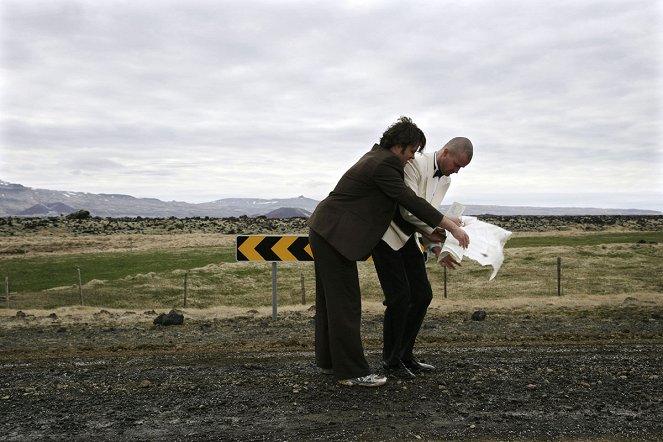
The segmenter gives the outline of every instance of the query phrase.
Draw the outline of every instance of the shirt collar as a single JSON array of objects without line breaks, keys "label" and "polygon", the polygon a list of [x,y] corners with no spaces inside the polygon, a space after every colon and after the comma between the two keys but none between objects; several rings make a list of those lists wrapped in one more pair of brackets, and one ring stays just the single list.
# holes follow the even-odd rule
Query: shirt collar
[{"label": "shirt collar", "polygon": [[436,174],[438,171],[438,167],[436,157],[437,159],[437,153],[436,151],[433,155],[433,159],[434,159],[433,163],[434,167],[434,173],[433,177],[436,178],[440,178],[443,176],[436,176]]}]

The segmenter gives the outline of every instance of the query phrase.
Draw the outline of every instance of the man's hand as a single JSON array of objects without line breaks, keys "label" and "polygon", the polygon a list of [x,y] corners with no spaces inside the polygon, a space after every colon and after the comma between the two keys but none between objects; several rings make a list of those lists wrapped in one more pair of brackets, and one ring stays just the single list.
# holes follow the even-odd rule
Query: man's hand
[{"label": "man's hand", "polygon": [[437,229],[430,233],[427,233],[423,231],[419,232],[428,240],[433,243],[443,243],[446,239],[446,231]]},{"label": "man's hand", "polygon": [[451,256],[452,255],[448,255],[444,257],[439,261],[437,262],[441,265],[440,266],[448,268],[453,270],[454,269],[461,266],[460,263],[456,262]]},{"label": "man's hand", "polygon": [[466,233],[461,227],[463,224],[461,218],[457,217],[448,217],[445,215],[442,220],[439,226],[436,227],[436,231],[444,229],[448,230],[458,241],[461,247],[467,248],[469,244],[469,237]]},{"label": "man's hand", "polygon": [[466,248],[469,246],[469,237],[465,231],[461,228],[459,226],[455,226],[450,232],[458,241],[461,247]]},{"label": "man's hand", "polygon": [[450,221],[457,226],[463,226],[463,223],[461,218],[460,217],[452,216],[444,216]]}]

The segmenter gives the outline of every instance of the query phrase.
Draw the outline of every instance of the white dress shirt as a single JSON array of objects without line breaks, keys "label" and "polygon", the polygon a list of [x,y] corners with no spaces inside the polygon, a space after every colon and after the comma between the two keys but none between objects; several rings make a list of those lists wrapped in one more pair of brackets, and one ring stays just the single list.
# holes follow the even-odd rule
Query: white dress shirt
[{"label": "white dress shirt", "polygon": [[[415,158],[407,163],[404,168],[404,181],[417,195],[425,199],[434,207],[439,210],[439,206],[449,187],[450,183],[450,176],[433,177],[438,167],[435,160],[437,152],[418,154]],[[409,239],[411,235],[405,233],[392,221],[382,238],[392,249],[399,250]],[[401,207],[400,209],[403,219],[412,224],[419,230],[429,233],[433,232],[434,229],[427,225],[405,209]],[[424,237],[424,244],[428,247],[441,244],[437,243],[430,244]]]}]

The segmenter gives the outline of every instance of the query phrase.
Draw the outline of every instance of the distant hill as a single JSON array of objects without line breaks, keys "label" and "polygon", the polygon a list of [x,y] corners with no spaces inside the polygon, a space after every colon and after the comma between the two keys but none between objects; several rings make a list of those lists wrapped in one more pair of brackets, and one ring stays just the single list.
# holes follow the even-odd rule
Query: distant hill
[{"label": "distant hill", "polygon": [[[265,215],[278,209],[287,208],[291,210],[299,209],[309,214],[313,212],[319,201],[302,196],[293,198],[277,199],[237,198],[230,198],[217,200],[212,202],[196,204],[197,208],[212,213],[226,213],[226,215],[214,215],[217,216],[242,216],[240,215],[254,216]],[[298,217],[303,215],[294,215]]]},{"label": "distant hill", "polygon": [[16,214],[22,216],[46,216],[52,213],[68,214],[76,211],[77,210],[63,203],[59,203],[36,204]]},{"label": "distant hill", "polygon": [[231,217],[264,215],[277,209],[283,208],[300,209],[302,214],[312,213],[319,201],[300,196],[292,198],[274,199],[244,198],[230,198],[196,204],[174,201],[163,201],[152,198],[136,198],[130,195],[116,194],[99,194],[41,189],[35,189],[18,184],[10,183],[0,180],[0,216],[54,216],[65,215],[83,209],[89,211],[92,216],[109,217],[149,217],[153,218],[168,217]]},{"label": "distant hill", "polygon": [[[144,217],[151,218],[174,217],[182,218],[193,217],[210,217],[221,218],[245,216],[264,216],[284,218],[308,216],[313,212],[319,201],[302,196],[291,198],[262,199],[256,198],[229,198],[208,202],[195,204],[175,201],[163,201],[152,198],[141,198],[120,194],[99,194],[41,189],[36,189],[0,180],[0,216],[55,216],[64,215],[85,209],[93,216],[117,218],[124,217]],[[587,215],[662,215],[659,211],[628,209],[572,208],[525,207],[468,205],[464,214],[471,215]],[[441,211],[445,212],[448,206],[442,206]]]},{"label": "distant hill", "polygon": [[[611,209],[597,208],[575,207],[541,207],[519,206],[473,205],[467,205],[464,215],[488,215],[511,216],[517,215],[548,216],[571,216],[588,215],[592,216],[607,215],[629,215],[633,216],[642,215],[661,215],[663,212],[649,210],[629,209]],[[442,205],[440,210],[444,214],[449,206]]]}]

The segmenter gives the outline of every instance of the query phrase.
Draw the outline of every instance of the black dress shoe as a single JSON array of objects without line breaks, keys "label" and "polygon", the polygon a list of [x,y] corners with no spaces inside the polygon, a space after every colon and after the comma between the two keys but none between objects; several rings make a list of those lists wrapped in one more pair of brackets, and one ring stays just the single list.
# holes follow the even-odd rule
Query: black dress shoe
[{"label": "black dress shoe", "polygon": [[436,369],[433,365],[421,362],[413,358],[408,361],[403,361],[403,365],[411,371],[413,372],[420,371],[433,371]]},{"label": "black dress shoe", "polygon": [[391,376],[400,379],[412,379],[416,378],[415,374],[401,362],[394,365],[389,365],[383,362],[383,367],[388,376]]}]

